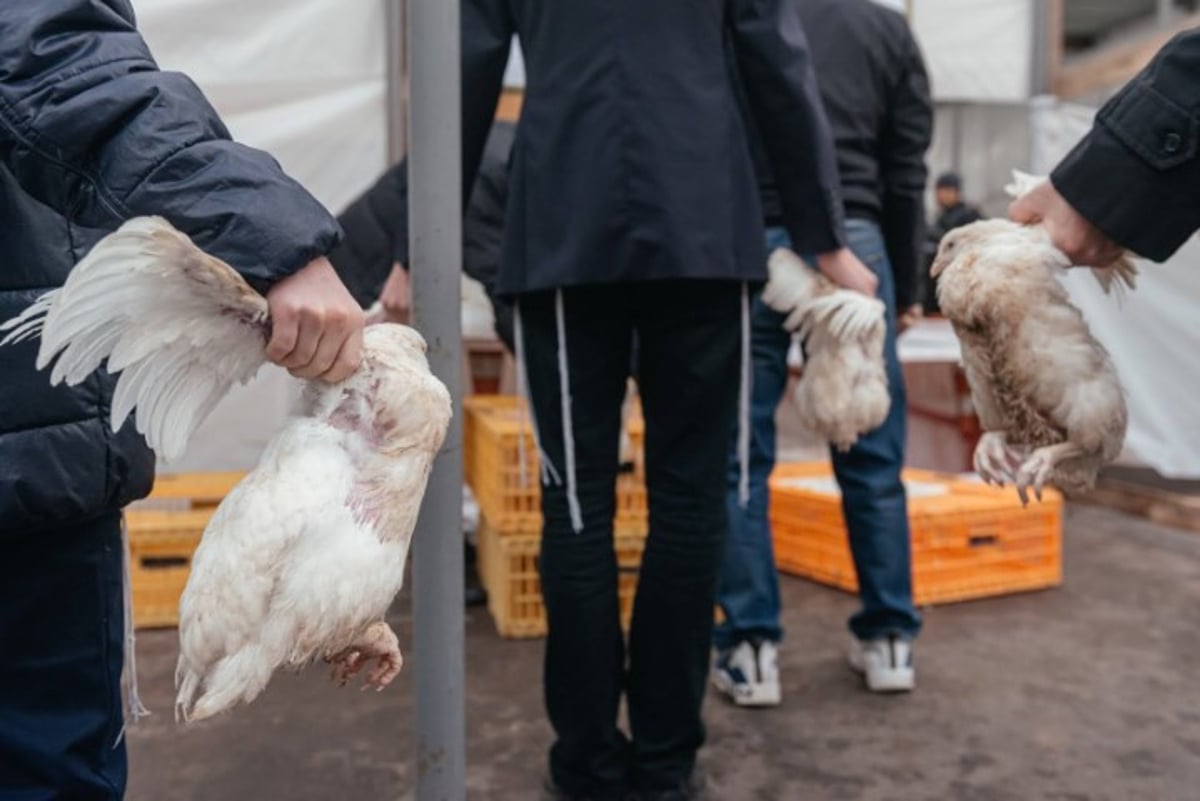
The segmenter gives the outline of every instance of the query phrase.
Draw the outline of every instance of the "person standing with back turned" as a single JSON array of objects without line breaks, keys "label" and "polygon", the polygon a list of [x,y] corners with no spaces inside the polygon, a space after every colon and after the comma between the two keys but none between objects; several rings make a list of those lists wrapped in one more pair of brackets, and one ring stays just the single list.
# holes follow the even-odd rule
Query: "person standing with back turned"
[{"label": "person standing with back turned", "polygon": [[[874,691],[907,691],[916,684],[911,645],[921,626],[912,598],[909,531],[905,491],[900,477],[906,435],[904,382],[896,352],[897,314],[913,319],[919,294],[924,228],[925,155],[931,139],[932,107],[922,57],[903,16],[870,0],[793,0],[811,37],[813,62],[835,140],[838,167],[846,196],[848,245],[879,278],[879,296],[887,305],[886,367],[892,405],[882,426],[860,438],[847,453],[831,453],[860,588],[862,610],[851,619],[850,665],[864,674],[867,687]],[[784,316],[757,302],[753,322],[754,367],[749,504],[739,503],[740,472],[735,448],[727,483],[731,530],[722,567],[719,602],[726,616],[713,641],[719,653],[712,682],[741,706],[774,706],[782,700],[776,648],[782,637],[779,588],[768,516],[768,479],[775,462],[775,410],[787,386],[789,334],[783,328]],[[791,247],[807,255],[807,245],[793,241],[781,223],[775,184],[763,181],[768,247]]]},{"label": "person standing with back turned", "polygon": [[[514,332],[523,384],[527,384],[541,462],[544,525],[540,569],[549,625],[545,662],[545,701],[556,738],[550,754],[551,799],[686,799],[695,797],[693,766],[704,737],[701,708],[707,677],[716,577],[727,521],[723,502],[727,431],[738,412],[750,285],[766,279],[761,215],[747,135],[723,52],[727,36],[752,87],[750,102],[780,188],[788,231],[835,281],[874,292],[874,276],[846,249],[839,185],[800,22],[791,3],[778,0],[463,0],[463,100],[464,198],[471,186],[495,108],[513,34],[520,35],[528,86],[514,149],[499,292],[516,298]],[[613,523],[621,409],[635,332],[646,433],[649,527],[627,653],[620,628]],[[632,741],[616,727],[622,690],[627,691]]]}]

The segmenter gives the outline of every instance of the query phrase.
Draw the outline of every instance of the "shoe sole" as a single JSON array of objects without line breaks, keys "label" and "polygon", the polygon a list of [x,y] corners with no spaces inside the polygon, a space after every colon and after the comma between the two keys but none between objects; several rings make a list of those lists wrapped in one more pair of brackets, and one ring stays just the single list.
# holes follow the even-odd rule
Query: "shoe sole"
[{"label": "shoe sole", "polygon": [[723,694],[738,707],[747,708],[763,708],[779,706],[781,702],[781,689],[777,687],[773,688],[762,686],[754,687],[747,693],[739,691],[733,683],[722,673],[718,671],[713,673],[711,681],[714,687]]}]

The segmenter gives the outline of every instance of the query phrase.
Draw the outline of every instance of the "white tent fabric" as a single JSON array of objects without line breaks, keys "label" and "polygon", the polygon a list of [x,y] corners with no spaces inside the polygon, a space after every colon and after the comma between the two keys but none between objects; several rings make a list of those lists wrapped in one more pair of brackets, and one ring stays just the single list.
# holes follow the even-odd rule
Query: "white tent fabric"
[{"label": "white tent fabric", "polygon": [[[338,211],[385,169],[386,108],[384,5],[376,0],[147,0],[134,1],[139,26],[162,68],[182,71],[196,81],[224,119],[235,139],[271,152],[287,172],[301,182],[329,208]],[[294,404],[296,383],[281,369],[267,366],[252,383],[231,393],[202,425],[185,457],[161,468],[164,472],[250,468]]]},{"label": "white tent fabric", "polygon": [[[197,82],[239,141],[268,151],[328,208],[337,213],[386,169],[386,68],[384,2],[372,0],[134,0],[139,26],[162,69],[182,71]],[[234,390],[201,426],[184,458],[159,468],[165,472],[246,469],[253,466],[266,443],[287,416],[295,400],[298,384],[279,368],[267,367],[247,386]],[[466,280],[463,290],[463,326],[467,336],[489,336],[492,330],[491,308],[478,285]],[[513,83],[524,81],[519,58],[510,71]]]},{"label": "white tent fabric", "polygon": [[[1168,261],[1160,265],[1141,260],[1138,266],[1142,273],[1137,290],[1118,300],[1105,295],[1090,276],[1081,271],[1070,274],[1066,280],[1073,301],[1079,306],[1092,329],[1111,354],[1126,390],[1130,414],[1125,460],[1142,463],[1171,478],[1200,479],[1200,367],[1196,358],[1200,350],[1200,331],[1194,323],[1200,298],[1200,241],[1195,236]],[[1040,174],[1050,171],[1057,162],[1089,130],[1095,110],[1050,99],[1040,99],[1033,105],[1033,169]]]},{"label": "white tent fabric", "polygon": [[1028,99],[1031,85],[1033,16],[1034,0],[911,0],[911,22],[926,59],[935,100],[943,102],[1016,102]]}]

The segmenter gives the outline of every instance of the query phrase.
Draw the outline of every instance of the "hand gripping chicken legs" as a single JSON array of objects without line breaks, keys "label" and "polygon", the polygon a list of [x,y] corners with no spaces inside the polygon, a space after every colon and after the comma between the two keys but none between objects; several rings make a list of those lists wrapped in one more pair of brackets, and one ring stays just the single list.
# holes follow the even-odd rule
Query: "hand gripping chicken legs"
[{"label": "hand gripping chicken legs", "polygon": [[[204,532],[180,606],[180,655],[176,672],[178,717],[197,721],[256,698],[278,667],[299,668],[320,657],[335,663],[334,676],[343,683],[373,660],[366,682],[381,689],[401,671],[397,638],[383,617],[401,587],[409,545],[432,463],[443,441],[452,412],[448,391],[428,370],[423,339],[412,328],[384,324],[366,329],[362,367],[340,384],[306,381],[301,408],[268,444],[258,465],[221,503]],[[98,243],[74,269],[63,287],[45,294],[20,316],[0,326],[4,344],[40,334],[39,370],[54,361],[51,383],[78,384],[103,364],[120,376],[110,414],[115,431],[134,408],[137,428],[163,459],[180,456],[197,426],[234,384],[248,381],[264,363],[270,323],[267,303],[228,265],[206,254],[161,218],[134,218]]]}]

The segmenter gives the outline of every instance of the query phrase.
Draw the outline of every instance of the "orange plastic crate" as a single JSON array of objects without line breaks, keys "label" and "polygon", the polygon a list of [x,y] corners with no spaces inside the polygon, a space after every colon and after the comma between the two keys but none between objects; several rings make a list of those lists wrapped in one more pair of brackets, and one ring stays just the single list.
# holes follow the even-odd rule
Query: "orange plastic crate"
[{"label": "orange plastic crate", "polygon": [[[514,535],[503,533],[482,519],[478,534],[477,564],[481,582],[488,592],[488,605],[499,635],[510,638],[532,638],[546,636],[547,620],[541,589],[538,567],[541,539],[540,535]],[[627,632],[631,619],[640,563],[645,544],[645,535],[618,534],[614,538],[619,571],[618,590],[622,626]]]},{"label": "orange plastic crate", "polygon": [[179,614],[179,601],[189,575],[192,556],[199,544],[203,532],[215,509],[209,507],[190,510],[172,511],[153,509],[131,509],[125,513],[130,539],[131,581],[134,623],[137,628],[177,626]]},{"label": "orange plastic crate", "polygon": [[[482,514],[494,528],[506,535],[537,534],[541,531],[540,479],[538,455],[528,414],[517,397],[476,395],[464,401],[464,475],[474,494]],[[620,532],[644,533],[648,521],[646,492],[643,478],[635,473],[619,475],[617,483],[617,510],[614,524]]]},{"label": "orange plastic crate", "polygon": [[[1055,491],[1044,492],[1044,500],[1023,508],[1013,489],[994,488],[958,477],[917,470],[905,470],[903,476],[908,489],[914,599],[920,605],[969,600],[1057,586],[1062,582],[1062,496]],[[778,569],[856,593],[858,583],[848,543],[840,497],[828,463],[779,465],[771,477],[771,522]]]}]

